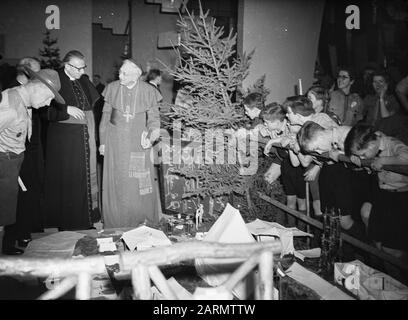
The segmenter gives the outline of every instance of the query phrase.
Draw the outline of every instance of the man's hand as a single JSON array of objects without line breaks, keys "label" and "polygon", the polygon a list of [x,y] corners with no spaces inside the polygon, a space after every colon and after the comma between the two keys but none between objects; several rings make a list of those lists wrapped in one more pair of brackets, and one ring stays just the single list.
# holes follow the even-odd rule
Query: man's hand
[{"label": "man's hand", "polygon": [[160,129],[156,128],[151,131],[149,139],[151,144],[153,145],[155,141],[157,141],[160,137]]},{"label": "man's hand", "polygon": [[99,148],[99,152],[103,157],[104,155],[105,149],[105,145],[100,145]]},{"label": "man's hand", "polygon": [[383,161],[384,160],[380,157],[376,158],[375,158],[371,164],[371,168],[377,171],[380,171],[382,168],[384,164]]},{"label": "man's hand", "polygon": [[304,176],[304,180],[307,181],[314,181],[316,178],[320,170],[320,167],[316,165],[312,167],[312,168],[305,172]]},{"label": "man's hand", "polygon": [[68,106],[67,108],[67,112],[68,114],[76,119],[83,120],[85,117],[85,113],[80,109],[74,106]]},{"label": "man's hand", "polygon": [[152,147],[152,143],[151,143],[149,138],[147,138],[148,134],[148,132],[147,131],[143,131],[141,137],[141,145],[143,149],[147,149],[151,147]]}]

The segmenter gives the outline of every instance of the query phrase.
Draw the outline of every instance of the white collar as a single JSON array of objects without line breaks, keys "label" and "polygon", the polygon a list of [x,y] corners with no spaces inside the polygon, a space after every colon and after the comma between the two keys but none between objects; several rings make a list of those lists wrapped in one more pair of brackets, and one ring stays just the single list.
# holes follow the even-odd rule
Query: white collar
[{"label": "white collar", "polygon": [[15,88],[19,94],[24,104],[26,108],[27,107],[31,106],[30,97],[30,95],[28,91],[24,85],[22,85],[15,87]]}]

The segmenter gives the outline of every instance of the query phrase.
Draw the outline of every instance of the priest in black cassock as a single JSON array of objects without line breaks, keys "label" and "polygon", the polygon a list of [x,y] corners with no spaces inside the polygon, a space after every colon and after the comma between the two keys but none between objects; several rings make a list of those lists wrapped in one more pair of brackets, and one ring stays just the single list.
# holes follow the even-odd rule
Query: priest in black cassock
[{"label": "priest in black cassock", "polygon": [[100,215],[98,207],[98,193],[96,165],[95,120],[94,121],[93,107],[100,97],[95,87],[84,73],[86,67],[84,55],[78,51],[74,50],[67,53],[63,60],[65,66],[58,71],[61,82],[61,88],[59,92],[65,100],[66,104],[59,104],[54,101],[48,110],[48,120],[50,121],[47,134],[47,142],[45,172],[45,227],[57,227],[61,230],[73,230],[88,229],[92,227],[94,222],[100,221]]}]

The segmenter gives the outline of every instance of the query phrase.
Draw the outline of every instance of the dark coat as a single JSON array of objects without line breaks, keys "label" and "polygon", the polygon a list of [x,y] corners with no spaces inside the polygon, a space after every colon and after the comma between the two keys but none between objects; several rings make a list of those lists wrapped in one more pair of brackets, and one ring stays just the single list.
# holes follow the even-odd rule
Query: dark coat
[{"label": "dark coat", "polygon": [[[59,92],[65,100],[66,104],[60,104],[53,100],[50,107],[48,109],[48,120],[53,121],[59,121],[66,120],[70,117],[67,112],[67,106],[76,106],[77,102],[74,94],[72,88],[71,81],[62,68],[57,71],[59,75],[61,84],[61,88]],[[95,104],[101,97],[97,90],[86,75],[84,75],[78,80],[85,94],[90,105],[90,109],[94,108]]]},{"label": "dark coat", "polygon": [[[67,230],[76,230],[87,229],[99,218],[93,214],[97,211],[92,208],[90,197],[90,154],[89,143],[90,139],[86,125],[57,122],[68,119],[67,106],[78,106],[71,81],[63,69],[58,71],[60,77],[61,87],[59,92],[67,104],[59,104],[53,101],[48,111],[48,119],[51,121],[48,128],[47,139],[45,182],[45,227],[57,227]],[[85,75],[78,80],[89,104],[84,110],[92,110],[100,97],[96,89]]]}]

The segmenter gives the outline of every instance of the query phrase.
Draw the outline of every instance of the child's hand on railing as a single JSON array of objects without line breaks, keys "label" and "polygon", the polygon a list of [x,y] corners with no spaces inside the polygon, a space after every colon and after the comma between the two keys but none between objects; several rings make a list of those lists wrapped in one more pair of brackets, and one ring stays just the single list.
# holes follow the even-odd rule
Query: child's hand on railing
[{"label": "child's hand on railing", "polygon": [[317,164],[310,169],[305,172],[304,176],[304,180],[307,181],[314,181],[316,179],[318,172],[319,174],[320,168]]},{"label": "child's hand on railing", "polygon": [[350,161],[354,164],[359,167],[361,167],[361,159],[358,157],[354,155],[351,155],[350,157]]},{"label": "child's hand on railing", "polygon": [[264,150],[264,154],[267,155],[269,154],[274,144],[278,144],[281,143],[281,138],[279,138],[281,137],[269,140],[267,144],[265,145]]},{"label": "child's hand on railing", "polygon": [[382,157],[378,157],[376,158],[375,158],[371,164],[371,168],[377,171],[378,171],[382,170],[383,164],[384,166],[383,159]]}]

